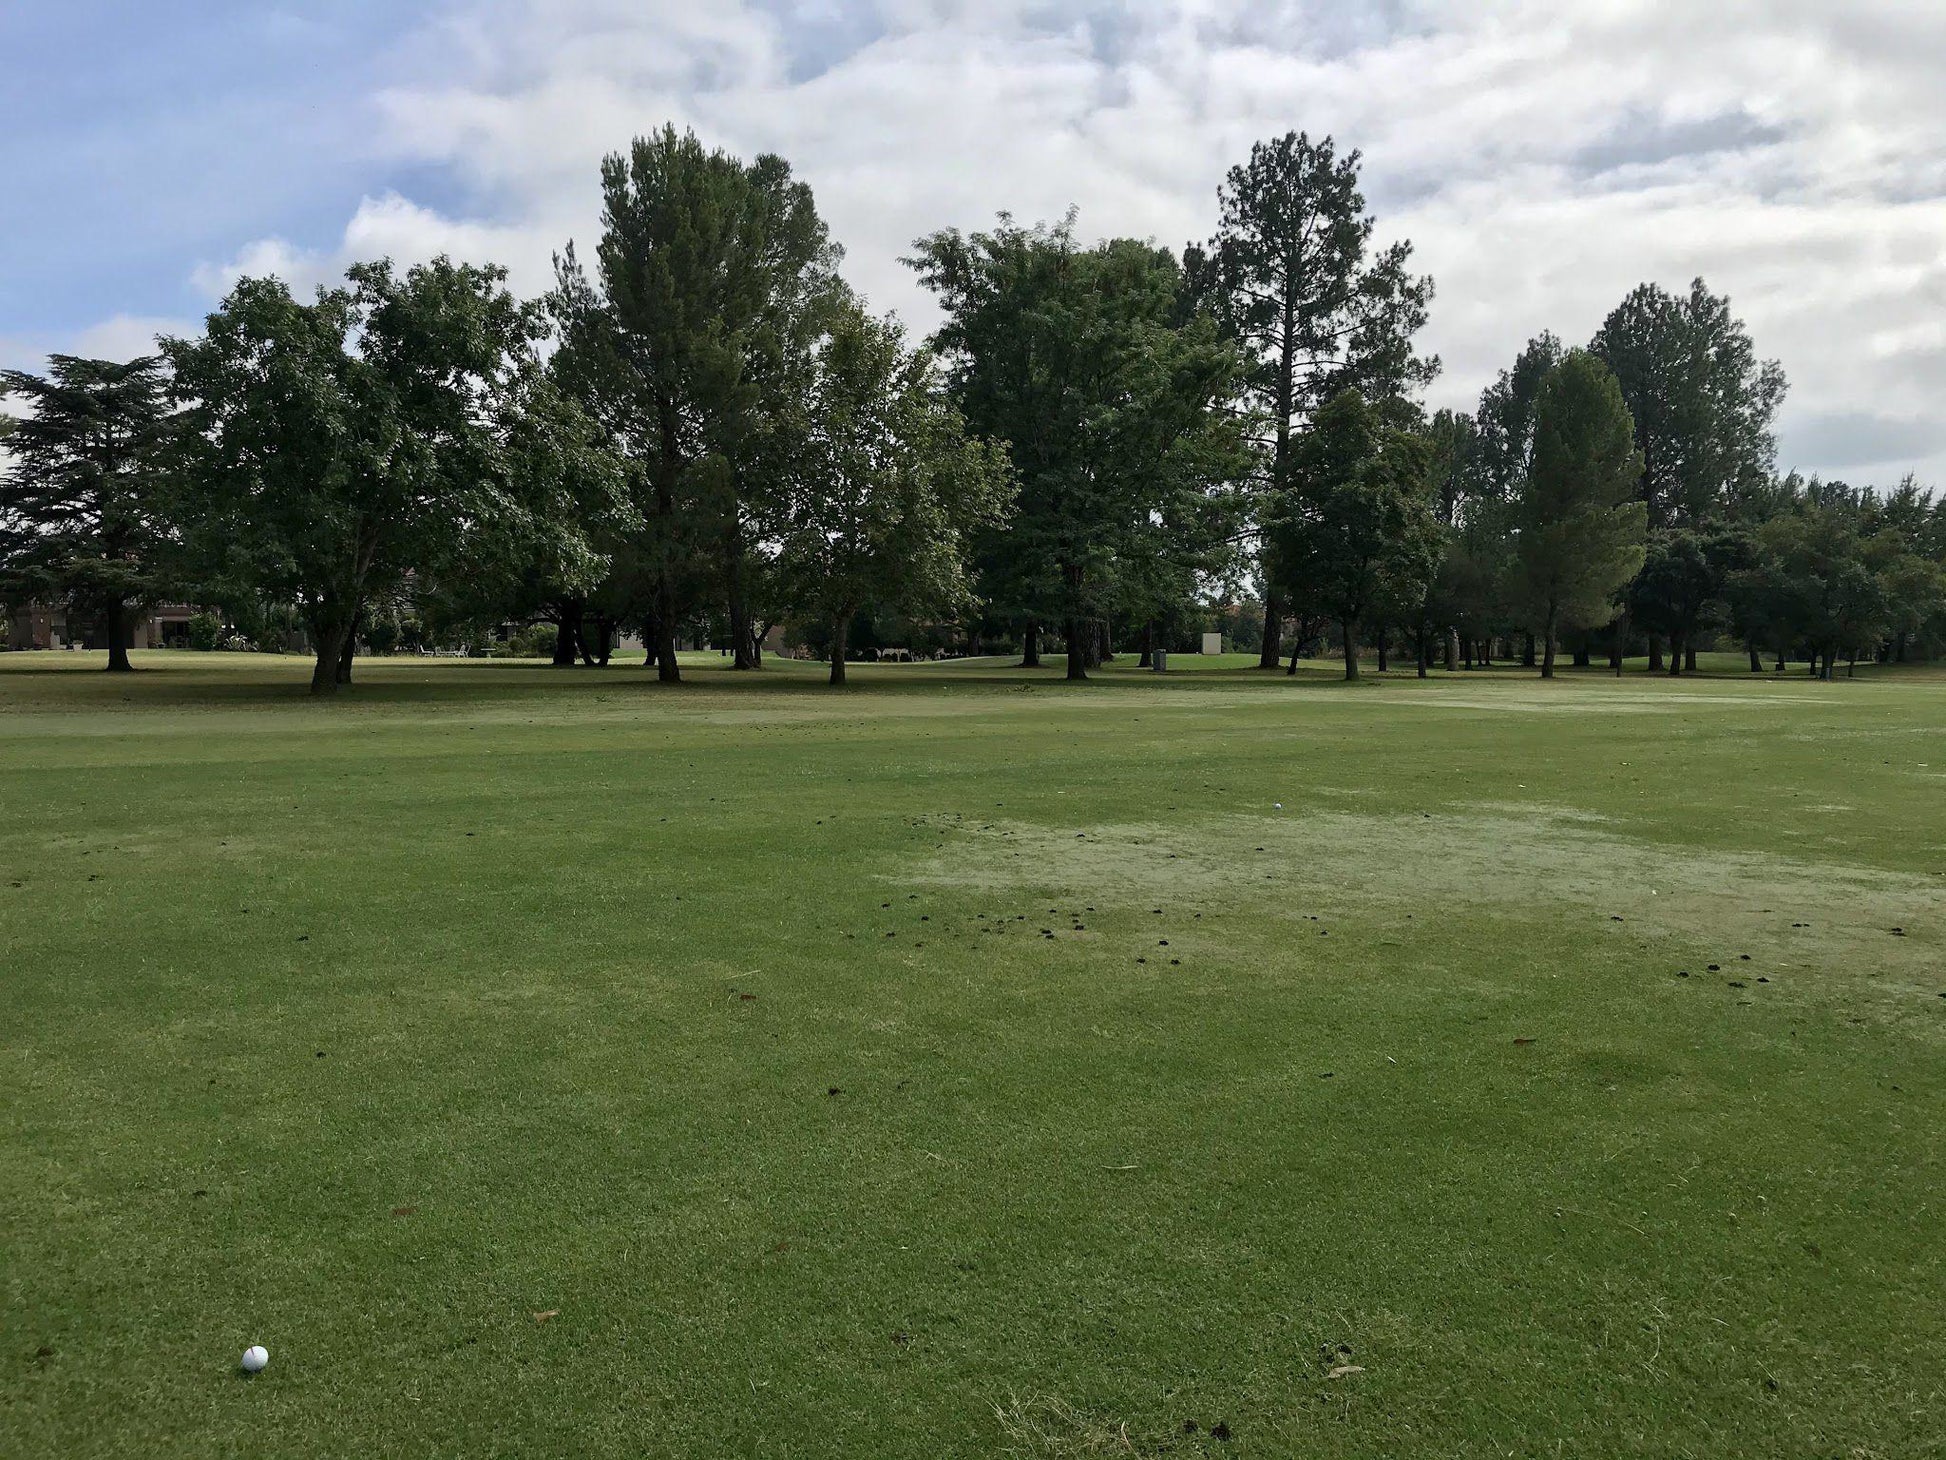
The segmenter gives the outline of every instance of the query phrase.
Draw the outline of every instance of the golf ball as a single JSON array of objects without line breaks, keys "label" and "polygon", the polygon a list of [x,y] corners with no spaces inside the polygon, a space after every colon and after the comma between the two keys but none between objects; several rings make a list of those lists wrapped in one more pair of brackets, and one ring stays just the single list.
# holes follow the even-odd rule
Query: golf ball
[{"label": "golf ball", "polygon": [[260,1345],[252,1345],[245,1350],[242,1356],[241,1363],[243,1370],[253,1374],[261,1371],[266,1367],[269,1357],[267,1349]]}]

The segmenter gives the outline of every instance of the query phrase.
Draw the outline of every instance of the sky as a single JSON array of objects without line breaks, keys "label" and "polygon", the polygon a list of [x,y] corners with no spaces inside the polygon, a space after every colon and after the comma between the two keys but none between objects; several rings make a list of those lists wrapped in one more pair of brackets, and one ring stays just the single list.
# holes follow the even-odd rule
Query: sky
[{"label": "sky", "polygon": [[1427,403],[1462,407],[1542,329],[1581,343],[1637,282],[1682,289],[1699,274],[1734,307],[1792,383],[1779,423],[1779,465],[1865,484],[1946,483],[1946,3],[1926,0],[735,0],[0,0],[0,365],[38,369],[49,351],[129,356],[160,332],[190,333],[240,274],[275,272],[306,290],[360,258],[452,256],[507,264],[521,293],[546,289],[556,249],[597,239],[599,159],[668,120],[738,154],[781,153],[813,187],[858,289],[923,333],[936,316],[901,259],[915,238],[943,226],[984,227],[1003,209],[1028,222],[1078,209],[1082,236],[1143,236],[1174,247],[1209,236],[1221,177],[1258,139],[1300,129],[1363,151],[1365,192],[1382,242],[1407,238],[1438,288],[1424,342],[1445,364]]}]

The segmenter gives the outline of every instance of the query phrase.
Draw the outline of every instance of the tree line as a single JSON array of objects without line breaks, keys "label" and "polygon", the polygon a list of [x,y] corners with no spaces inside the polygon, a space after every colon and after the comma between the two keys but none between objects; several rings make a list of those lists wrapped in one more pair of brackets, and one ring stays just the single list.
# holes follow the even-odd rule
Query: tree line
[{"label": "tree line", "polygon": [[740,670],[760,667],[767,629],[786,622],[843,677],[856,625],[887,614],[1018,651],[1029,667],[1058,644],[1073,680],[1123,648],[1165,649],[1220,602],[1254,601],[1263,668],[1335,640],[1354,679],[1365,648],[1408,648],[1420,671],[1486,661],[1509,645],[1548,676],[1563,649],[1581,665],[1646,649],[1651,669],[1693,669],[1698,647],[1723,637],[1828,675],[1838,657],[1931,655],[1946,636],[1946,506],[1909,481],[1885,494],[1776,475],[1772,423],[1786,384],[1718,295],[1638,287],[1581,349],[1539,335],[1465,413],[1422,408],[1440,364],[1416,345],[1434,295],[1405,242],[1377,247],[1354,153],[1298,133],[1257,144],[1219,188],[1212,236],[1176,251],[1139,239],[1081,240],[1074,219],[926,235],[906,260],[940,306],[939,328],[918,343],[852,292],[810,189],[775,155],[745,161],[667,127],[603,161],[601,236],[587,258],[566,244],[545,297],[519,300],[493,265],[362,263],[306,301],[275,277],[241,279],[193,338],[163,338],[155,355],[123,362],[53,356],[46,374],[0,374],[28,409],[8,422],[0,490],[0,601],[65,605],[97,624],[122,670],[131,623],[166,597],[215,606],[235,625],[301,624],[315,653],[314,693],[349,683],[356,650],[396,643],[407,619],[452,636],[504,623],[551,625],[555,663],[606,662],[621,629],[639,631],[659,680],[679,681],[678,641],[706,625]]}]

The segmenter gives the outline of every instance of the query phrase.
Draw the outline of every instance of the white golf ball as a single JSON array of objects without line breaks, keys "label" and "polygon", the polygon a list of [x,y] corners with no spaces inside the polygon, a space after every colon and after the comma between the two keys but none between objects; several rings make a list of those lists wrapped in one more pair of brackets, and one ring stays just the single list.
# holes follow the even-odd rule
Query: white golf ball
[{"label": "white golf ball", "polygon": [[1274,803],[1274,809],[1283,809],[1282,803]]},{"label": "white golf ball", "polygon": [[267,1349],[260,1345],[252,1345],[245,1350],[242,1356],[241,1365],[244,1371],[254,1374],[260,1372],[266,1367],[269,1357]]}]

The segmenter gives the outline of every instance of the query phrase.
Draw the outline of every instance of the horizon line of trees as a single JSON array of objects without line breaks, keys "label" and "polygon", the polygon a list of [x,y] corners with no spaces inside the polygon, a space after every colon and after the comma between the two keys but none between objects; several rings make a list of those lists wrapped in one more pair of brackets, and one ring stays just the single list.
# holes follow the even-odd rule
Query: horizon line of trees
[{"label": "horizon line of trees", "polygon": [[120,671],[135,618],[165,596],[215,606],[236,625],[301,623],[315,652],[314,693],[349,684],[356,651],[424,632],[471,637],[484,624],[552,625],[554,663],[605,663],[621,629],[640,631],[660,681],[679,681],[678,638],[714,623],[739,669],[757,669],[772,624],[823,649],[840,684],[854,625],[880,619],[954,626],[969,640],[1016,643],[1029,667],[1058,639],[1072,680],[1132,643],[1146,663],[1224,603],[1254,600],[1259,665],[1272,670],[1333,635],[1356,679],[1363,645],[1408,645],[1419,671],[1484,661],[1498,642],[1550,677],[1563,647],[1581,665],[1644,645],[1652,670],[1693,670],[1698,647],[1723,638],[1829,676],[1837,658],[1931,656],[1946,642],[1946,504],[1910,480],[1884,493],[1776,474],[1772,425],[1787,384],[1720,295],[1640,285],[1581,349],[1538,335],[1468,411],[1427,413],[1419,399],[1440,365],[1417,345],[1435,291],[1404,241],[1380,248],[1359,185],[1360,155],[1298,132],[1257,144],[1220,187],[1213,235],[1178,252],[1141,239],[1080,240],[1075,220],[928,234],[906,260],[940,304],[940,328],[918,344],[855,296],[809,188],[775,155],[745,162],[668,126],[603,161],[601,234],[587,259],[567,243],[547,296],[518,300],[495,265],[361,262],[307,303],[276,278],[240,279],[194,338],[163,338],[155,355],[122,362],[53,356],[46,374],[0,373],[29,410],[0,422],[0,604],[61,603],[98,624]]}]

